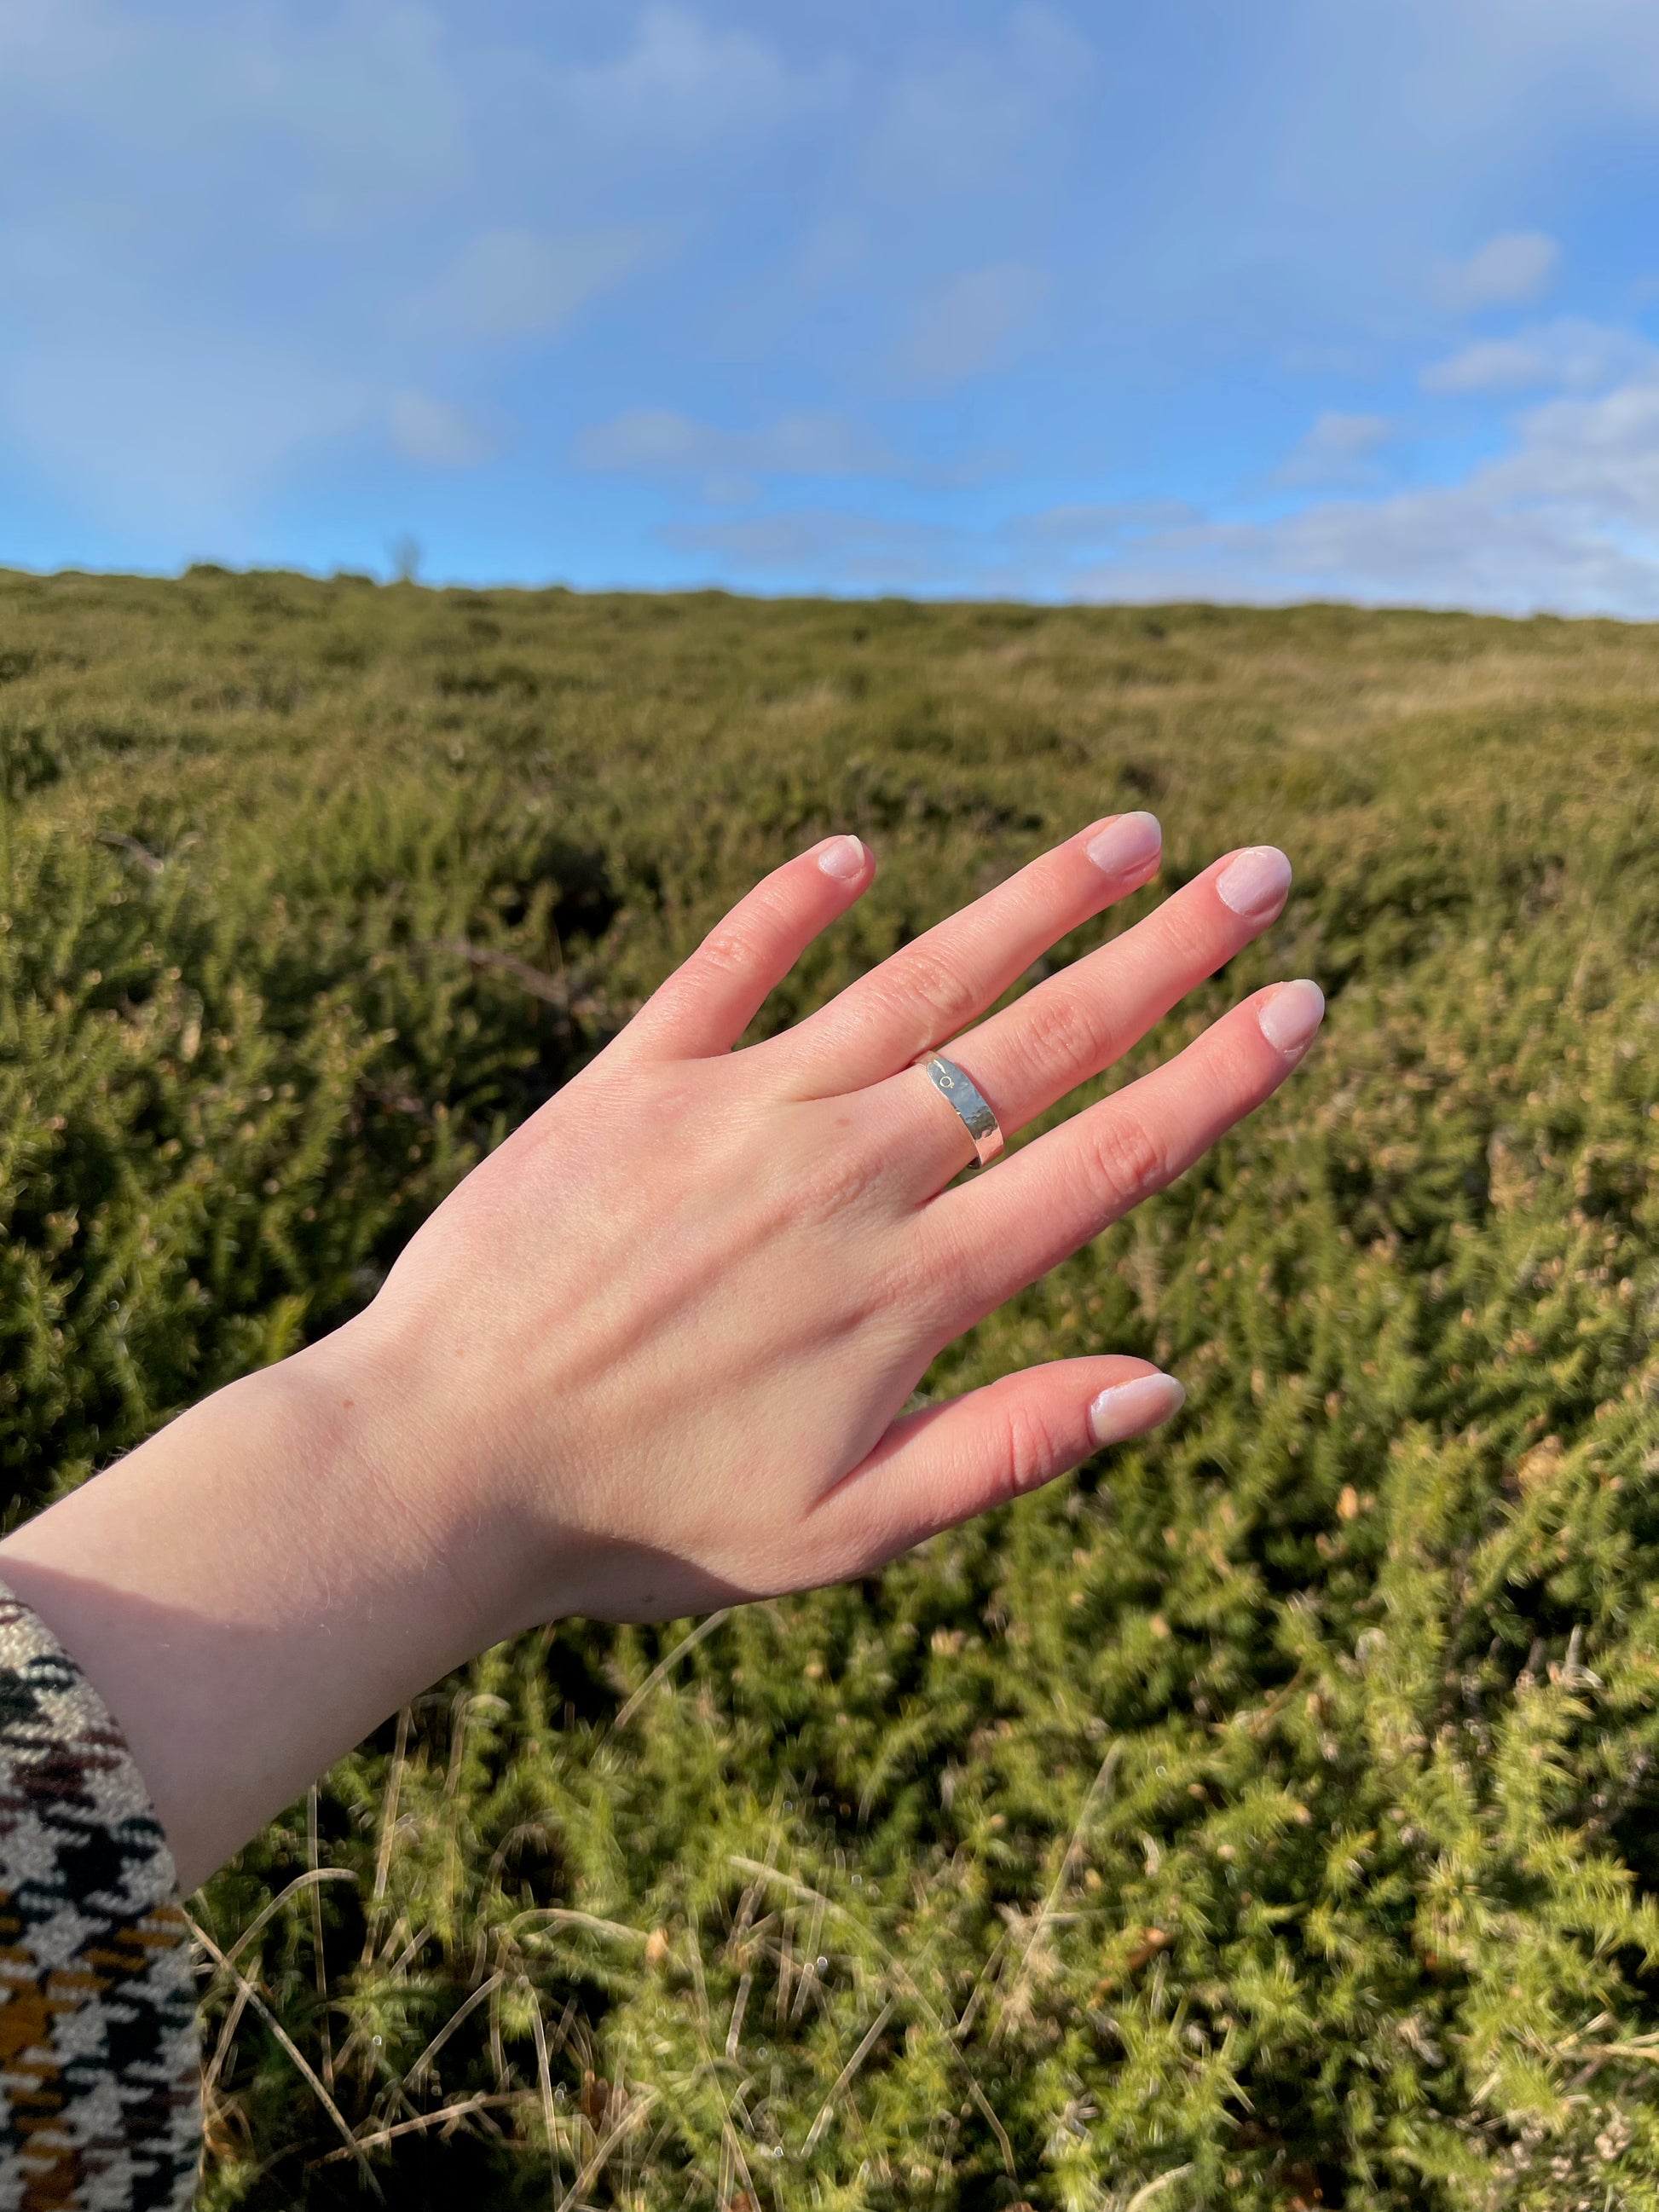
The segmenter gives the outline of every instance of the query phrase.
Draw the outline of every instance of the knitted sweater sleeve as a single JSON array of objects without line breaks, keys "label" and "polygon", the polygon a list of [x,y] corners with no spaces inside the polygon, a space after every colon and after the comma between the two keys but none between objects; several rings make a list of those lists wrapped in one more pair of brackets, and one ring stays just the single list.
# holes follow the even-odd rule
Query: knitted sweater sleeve
[{"label": "knitted sweater sleeve", "polygon": [[194,2196],[199,2156],[198,2065],[191,1953],[172,1857],[142,1780],[110,1713],[37,1616],[0,1584],[0,2212],[184,2212]]}]

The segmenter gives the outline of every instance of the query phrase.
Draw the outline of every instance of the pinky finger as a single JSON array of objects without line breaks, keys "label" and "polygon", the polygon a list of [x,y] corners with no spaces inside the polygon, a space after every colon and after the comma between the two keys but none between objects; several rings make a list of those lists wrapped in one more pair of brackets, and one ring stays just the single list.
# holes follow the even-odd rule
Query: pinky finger
[{"label": "pinky finger", "polygon": [[1178,1381],[1139,1359],[1115,1356],[1059,1361],[1016,1373],[939,1407],[927,1407],[896,1422],[866,1459],[839,1484],[817,1510],[822,1530],[850,1560],[849,1574],[890,1559],[933,1534],[1036,1489],[1080,1464],[1096,1451],[1146,1433],[1180,1410],[1185,1392]]}]

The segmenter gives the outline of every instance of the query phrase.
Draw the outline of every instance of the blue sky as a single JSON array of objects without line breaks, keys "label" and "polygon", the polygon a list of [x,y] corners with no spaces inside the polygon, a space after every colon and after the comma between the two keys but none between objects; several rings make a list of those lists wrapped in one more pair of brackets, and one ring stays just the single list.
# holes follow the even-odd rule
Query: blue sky
[{"label": "blue sky", "polygon": [[1648,0],[1166,0],[1155,6],[928,0],[613,0],[606,8],[402,0],[0,0],[0,562],[171,569],[191,559],[384,571],[406,537],[430,579],[1103,599],[1321,597],[1659,617],[1659,9]]}]

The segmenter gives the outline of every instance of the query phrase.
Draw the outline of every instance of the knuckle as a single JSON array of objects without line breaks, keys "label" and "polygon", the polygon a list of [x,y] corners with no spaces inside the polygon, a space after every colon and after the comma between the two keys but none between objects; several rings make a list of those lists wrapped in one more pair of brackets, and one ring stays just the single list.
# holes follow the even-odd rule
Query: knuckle
[{"label": "knuckle", "polygon": [[1172,955],[1183,967],[1201,963],[1208,967],[1229,950],[1218,939],[1210,901],[1201,908],[1198,901],[1188,897],[1177,897],[1166,902],[1158,914],[1165,955]]},{"label": "knuckle", "polygon": [[1109,1018],[1074,986],[1044,986],[1030,994],[1024,1010],[1027,1054],[1045,1068],[1094,1071],[1115,1056]]},{"label": "knuckle", "polygon": [[744,973],[752,966],[756,951],[751,939],[744,927],[724,922],[704,939],[696,957],[697,963],[718,975]]},{"label": "knuckle", "polygon": [[972,983],[945,957],[915,945],[895,959],[887,988],[891,1004],[906,1010],[919,1006],[928,1018],[927,1027],[933,1035],[951,1036],[979,1011],[979,997]]},{"label": "knuckle", "polygon": [[1018,1498],[1045,1482],[1064,1461],[1062,1443],[1040,1408],[1022,1395],[1011,1393],[1000,1412],[994,1470],[997,1497],[1009,1498]]},{"label": "knuckle", "polygon": [[1095,1189],[1118,1210],[1127,1210],[1170,1180],[1170,1164],[1166,1144],[1141,1115],[1121,1109],[1105,1113],[1086,1130],[1086,1166]]}]

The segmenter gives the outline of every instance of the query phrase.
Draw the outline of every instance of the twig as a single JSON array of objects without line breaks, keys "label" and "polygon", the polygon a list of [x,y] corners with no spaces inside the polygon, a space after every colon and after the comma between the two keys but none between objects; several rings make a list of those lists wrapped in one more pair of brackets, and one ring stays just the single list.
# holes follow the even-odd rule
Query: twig
[{"label": "twig", "polygon": [[152,876],[159,876],[165,869],[166,862],[134,836],[125,833],[101,830],[98,835],[98,841],[112,848],[125,852]]},{"label": "twig", "polygon": [[569,989],[562,978],[552,976],[506,951],[475,945],[465,939],[427,941],[428,949],[459,957],[476,968],[494,969],[506,975],[532,995],[568,1015]]}]

